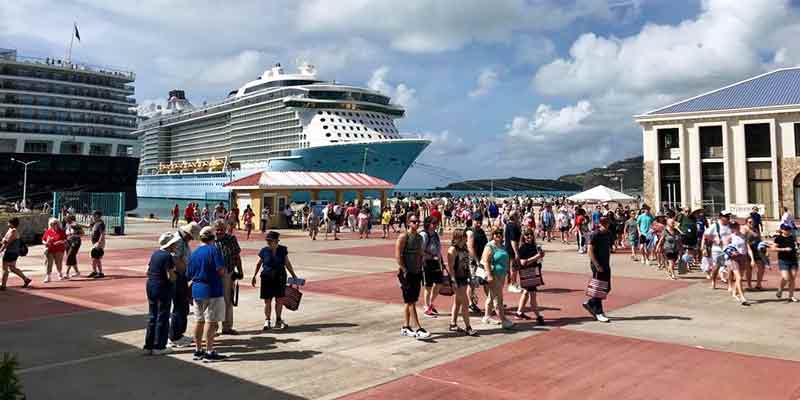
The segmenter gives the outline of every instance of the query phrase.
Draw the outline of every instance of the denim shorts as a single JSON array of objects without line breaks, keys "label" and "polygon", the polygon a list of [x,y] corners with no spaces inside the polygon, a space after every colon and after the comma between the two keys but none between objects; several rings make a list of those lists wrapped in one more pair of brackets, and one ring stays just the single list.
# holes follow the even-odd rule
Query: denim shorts
[{"label": "denim shorts", "polygon": [[778,259],[779,266],[779,270],[782,271],[792,271],[792,270],[796,271],[798,268],[798,263],[796,262],[782,260]]}]

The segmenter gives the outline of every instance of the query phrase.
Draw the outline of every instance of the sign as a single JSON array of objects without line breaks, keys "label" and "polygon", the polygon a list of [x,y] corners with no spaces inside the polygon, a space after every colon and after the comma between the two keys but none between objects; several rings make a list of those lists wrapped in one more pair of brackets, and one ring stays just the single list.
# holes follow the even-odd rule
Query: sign
[{"label": "sign", "polygon": [[747,218],[752,211],[753,207],[757,207],[760,215],[765,215],[765,204],[732,204],[726,209],[729,211],[736,217],[743,218]]},{"label": "sign", "polygon": [[680,159],[681,148],[670,148],[670,159]]}]

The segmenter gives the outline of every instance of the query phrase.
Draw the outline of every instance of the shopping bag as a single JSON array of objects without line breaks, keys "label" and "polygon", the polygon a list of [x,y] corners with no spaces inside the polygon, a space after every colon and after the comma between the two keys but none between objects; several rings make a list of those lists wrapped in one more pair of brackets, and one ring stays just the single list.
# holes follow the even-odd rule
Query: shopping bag
[{"label": "shopping bag", "polygon": [[523,289],[533,289],[544,284],[541,271],[541,265],[536,265],[538,266],[534,266],[522,269],[519,271],[520,285]]},{"label": "shopping bag", "polygon": [[453,296],[455,292],[454,293],[453,283],[451,278],[448,273],[443,276],[442,282],[438,288],[438,294],[442,296]]},{"label": "shopping bag", "polygon": [[291,285],[286,287],[284,297],[276,299],[286,308],[292,311],[298,310],[302,297],[302,292],[296,287]]},{"label": "shopping bag", "polygon": [[609,290],[609,283],[607,282],[592,278],[587,286],[586,295],[590,297],[600,299],[604,299],[607,297]]}]

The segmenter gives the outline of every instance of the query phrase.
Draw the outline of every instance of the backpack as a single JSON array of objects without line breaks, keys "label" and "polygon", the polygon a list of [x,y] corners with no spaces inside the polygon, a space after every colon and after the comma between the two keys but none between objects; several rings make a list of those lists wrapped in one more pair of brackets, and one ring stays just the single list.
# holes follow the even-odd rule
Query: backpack
[{"label": "backpack", "polygon": [[19,248],[19,256],[27,256],[29,250],[27,246],[24,242],[20,241]]}]

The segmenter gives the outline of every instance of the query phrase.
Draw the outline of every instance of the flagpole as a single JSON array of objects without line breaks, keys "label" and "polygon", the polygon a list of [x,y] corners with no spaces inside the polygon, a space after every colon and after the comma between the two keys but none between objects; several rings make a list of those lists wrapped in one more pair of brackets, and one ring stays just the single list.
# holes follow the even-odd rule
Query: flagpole
[{"label": "flagpole", "polygon": [[71,55],[74,39],[75,35],[74,32],[74,28],[73,26],[69,48],[68,50],[67,61],[68,64],[71,64]]}]

